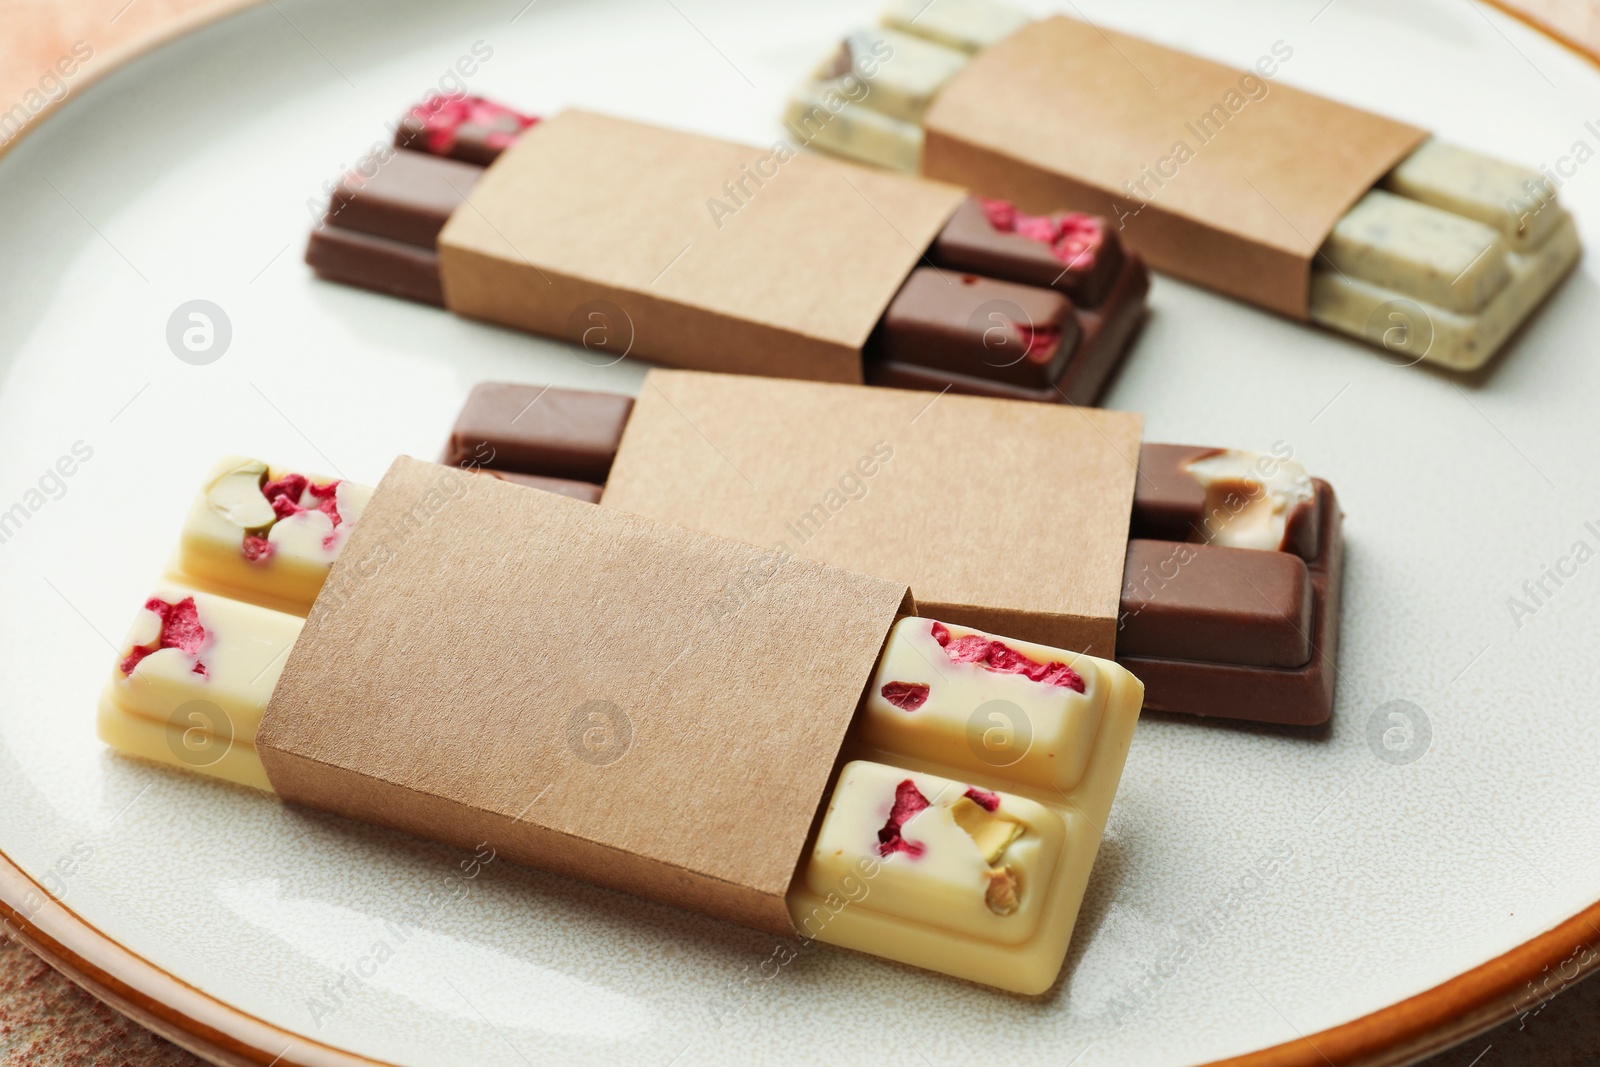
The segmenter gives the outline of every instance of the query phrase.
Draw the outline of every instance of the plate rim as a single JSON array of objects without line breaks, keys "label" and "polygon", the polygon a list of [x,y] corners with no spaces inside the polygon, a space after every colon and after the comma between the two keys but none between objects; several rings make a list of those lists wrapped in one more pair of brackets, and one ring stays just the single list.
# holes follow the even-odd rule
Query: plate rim
[{"label": "plate rim", "polygon": [[[132,951],[68,908],[0,850],[0,932],[12,936],[76,984],[117,1011],[208,1062],[224,1067],[399,1067],[314,1040],[262,1020],[182,980]],[[1453,1046],[1543,1004],[1600,967],[1600,904],[1599,900],[1566,921],[1500,955],[1423,992],[1347,1022],[1273,1046],[1194,1067],[1355,1067],[1399,1067]],[[1557,969],[1558,985],[1530,998],[1515,995],[1540,976],[1582,956],[1570,976]]]},{"label": "plate rim", "polygon": [[[72,982],[113,1009],[209,1063],[225,1067],[398,1067],[310,1039],[251,1015],[160,968],[88,922],[56,898],[0,848],[0,933],[15,939]],[[1336,1026],[1272,1046],[1194,1067],[1400,1067],[1454,1046],[1540,1006],[1600,968],[1600,900],[1565,921],[1491,959],[1422,992]],[[261,5],[264,0],[185,0],[165,23],[108,50],[103,61],[74,84],[85,89],[128,63],[197,30]],[[1509,0],[1485,0],[1491,7],[1539,32],[1592,65],[1600,67],[1600,53]],[[20,134],[0,144],[0,159],[59,112],[77,91],[42,109]],[[1531,997],[1516,994],[1553,969],[1560,983]],[[1558,969],[1583,955],[1569,976]]]}]

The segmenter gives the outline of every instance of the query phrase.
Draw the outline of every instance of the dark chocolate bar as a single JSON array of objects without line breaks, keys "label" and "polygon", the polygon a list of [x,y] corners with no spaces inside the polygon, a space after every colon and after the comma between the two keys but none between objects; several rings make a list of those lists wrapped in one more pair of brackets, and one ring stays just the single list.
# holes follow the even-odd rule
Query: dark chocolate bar
[{"label": "dark chocolate bar", "polygon": [[[1153,444],[1143,446],[1120,603],[1117,658],[1147,684],[1146,706],[1158,710],[1281,723],[1318,724],[1331,715],[1342,565],[1341,516],[1331,487],[1305,475],[1291,459],[1222,449]],[[530,385],[484,383],[473,391],[452,434],[447,460],[461,463],[476,452],[482,465],[548,475],[563,470],[573,449],[608,471],[631,409],[629,398],[578,393]],[[1219,485],[1245,498],[1234,510],[1217,505]],[[1248,488],[1237,472],[1260,476]]]}]

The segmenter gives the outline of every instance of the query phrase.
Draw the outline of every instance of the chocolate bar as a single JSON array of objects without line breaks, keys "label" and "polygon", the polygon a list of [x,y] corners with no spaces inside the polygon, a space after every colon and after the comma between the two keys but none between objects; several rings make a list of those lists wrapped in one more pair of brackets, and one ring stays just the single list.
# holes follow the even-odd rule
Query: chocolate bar
[{"label": "chocolate bar", "polygon": [[921,36],[938,43],[970,54],[994,44],[1025,26],[1031,20],[1025,12],[996,0],[891,0],[881,16],[884,26]]},{"label": "chocolate bar", "polygon": [[[1030,995],[1045,992],[1057,979],[1140,708],[1143,687],[1128,671],[1112,663],[924,618],[902,617],[890,629],[845,743],[844,760],[785,904],[799,935]],[[265,463],[233,457],[220,464],[195,501],[178,556],[183,567],[226,548],[254,570],[229,570],[230,593],[207,592],[172,579],[159,584],[141,608],[117,653],[98,711],[98,734],[118,752],[275,793],[256,746],[264,717],[304,623],[300,615],[261,606],[260,599],[309,609],[315,594],[280,555],[262,556],[246,547],[255,533],[312,513],[343,486],[349,499],[371,495],[364,487],[273,472]],[[600,413],[603,404],[557,397],[550,412]],[[343,540],[329,539],[328,551],[336,556]]]},{"label": "chocolate bar", "polygon": [[866,384],[1013,399],[1093,405],[1106,389],[1143,320],[1150,277],[1139,255],[1126,249],[1103,219],[1070,212],[1047,218],[1029,216],[1005,202],[974,197],[964,201],[940,233],[930,253],[936,268],[918,268],[893,300],[867,348],[864,370]]},{"label": "chocolate bar", "polygon": [[891,362],[921,362],[927,370],[971,374],[980,370],[1002,382],[1037,388],[1051,388],[1079,346],[1081,329],[1069,300],[1057,291],[964,274],[949,274],[933,268],[917,268],[889,306],[880,325],[880,336],[871,350],[877,358]]},{"label": "chocolate bar", "polygon": [[473,461],[487,469],[601,485],[605,481],[633,406],[632,398],[616,394],[525,386],[512,383],[482,382],[474,387],[454,424],[443,462],[461,467]]},{"label": "chocolate bar", "polygon": [[1431,140],[1420,147],[1338,221],[1321,250],[1312,278],[1310,313],[1313,321],[1365,339],[1413,362],[1423,360],[1466,371],[1483,365],[1553,290],[1582,252],[1575,225],[1541,174]]},{"label": "chocolate bar", "polygon": [[[1145,444],[1140,454],[1118,621],[1117,658],[1147,684],[1146,706],[1158,710],[1261,721],[1316,724],[1331,715],[1342,565],[1341,515],[1333,490],[1287,456],[1178,445]],[[478,437],[493,437],[497,451],[517,456],[518,470],[536,472],[552,438],[567,434],[610,442],[613,451],[595,461],[608,467],[628,415],[606,410],[588,430],[575,430],[560,401],[547,408],[555,417],[543,423],[540,409],[563,391],[540,386],[485,382],[474,390],[453,433],[448,456],[468,455]],[[492,397],[497,412],[526,411],[515,428],[479,415],[487,405],[480,395]],[[463,437],[462,425],[481,427]]]},{"label": "chocolate bar", "polygon": [[410,149],[486,167],[525,130],[538,122],[537,117],[520,113],[487,98],[457,93],[433,96],[409,110],[396,132],[394,143],[396,147]]},{"label": "chocolate bar", "polygon": [[1286,457],[1183,446],[1148,444],[1141,450],[1119,622],[1118,659],[1146,683],[1149,709],[1301,725],[1321,724],[1332,714],[1343,558],[1342,517],[1333,488]]},{"label": "chocolate bar", "polygon": [[481,167],[419,152],[396,152],[369,177],[356,172],[343,177],[336,186],[323,225],[312,231],[305,260],[322,277],[437,306],[444,306],[436,248],[438,233],[482,173]]},{"label": "chocolate bar", "polygon": [[[1096,401],[1124,357],[1143,316],[1149,276],[1139,256],[1126,249],[1104,219],[1072,212],[1041,218],[1021,213],[1005,201],[973,199],[961,205],[938,235],[926,259],[936,266],[915,269],[888,307],[863,352],[863,376],[869,384],[1089,405]],[[489,128],[482,123],[447,127],[452,140],[425,132],[415,110],[396,144],[418,150],[397,152],[371,175],[349,174],[335,187],[323,225],[311,234],[306,260],[321,277],[437,305],[444,303],[436,245],[440,231],[483,172],[486,150],[463,151],[466,130]],[[884,87],[899,108],[915,110],[915,76],[908,83],[892,82]],[[899,42],[897,57],[905,63],[922,48],[950,52],[912,38]],[[843,62],[864,61],[871,43],[852,39],[842,50]],[[510,138],[508,118],[495,136]]]},{"label": "chocolate bar", "polygon": [[1080,306],[1097,307],[1103,302],[1124,268],[1124,247],[1104,219],[1076,212],[1062,212],[1049,216],[1031,216],[1006,201],[973,196],[958,208],[935,242],[931,253],[935,263],[948,270],[974,273],[1027,285],[1058,289]]},{"label": "chocolate bar", "polygon": [[[1308,302],[1298,309],[1312,320],[1410,359],[1468,371],[1483,365],[1568,273],[1581,252],[1576,226],[1556,201],[1553,183],[1542,174],[1431,139],[1418,145],[1336,222],[1313,259]],[[1027,14],[991,0],[892,0],[882,19],[886,28],[858,31],[793,94],[785,110],[789,127],[805,130],[804,144],[842,156],[910,173],[923,172],[924,117],[940,92],[973,56],[1030,26]],[[1015,276],[993,269],[988,253],[998,242],[984,231],[969,204],[936,244],[936,258],[946,266],[1041,285],[1052,267],[1048,257],[1036,251],[1033,275]],[[1144,167],[1145,177],[1106,192],[1108,200],[1134,199],[1141,214],[1164,183]],[[918,74],[914,107],[896,89],[909,69]],[[928,47],[942,51],[942,64],[926,59]],[[1203,145],[1210,139],[1205,131],[1188,124]],[[1083,157],[1101,159],[1091,148]]]}]

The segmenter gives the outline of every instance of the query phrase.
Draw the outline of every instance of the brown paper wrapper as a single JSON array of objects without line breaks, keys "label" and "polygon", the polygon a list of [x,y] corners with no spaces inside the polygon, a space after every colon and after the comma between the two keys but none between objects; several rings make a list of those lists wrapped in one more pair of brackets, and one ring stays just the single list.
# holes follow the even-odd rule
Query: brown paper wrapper
[{"label": "brown paper wrapper", "polygon": [[608,506],[893,579],[915,588],[922,614],[1014,637],[1111,658],[1114,644],[1141,429],[1138,415],[1042,404],[875,388],[651,370],[633,410],[601,501]]},{"label": "brown paper wrapper", "polygon": [[1120,220],[1127,238],[1156,269],[1301,320],[1307,318],[1311,261],[1339,218],[1426,137],[1423,130],[1141,39],[1058,16],[1036,23],[980,54],[945,87],[925,116],[924,173],[968,186],[983,195],[1012,199],[1029,211],[1082,210]]},{"label": "brown paper wrapper", "polygon": [[842,382],[862,381],[861,350],[883,311],[965,194],[962,189],[801,153],[781,162],[773,149],[747,146],[580,111],[567,111],[530,129],[491,166],[439,236],[440,267],[447,307],[465,315],[565,339],[595,349],[597,358],[620,358],[626,353],[670,366]]},{"label": "brown paper wrapper", "polygon": [[893,619],[913,608],[905,586],[770,552],[448,468],[401,458],[381,481],[293,648],[262,725],[257,747],[271,783],[282,799],[469,848],[487,842],[508,859],[780,934],[791,931],[784,900],[846,731]]}]

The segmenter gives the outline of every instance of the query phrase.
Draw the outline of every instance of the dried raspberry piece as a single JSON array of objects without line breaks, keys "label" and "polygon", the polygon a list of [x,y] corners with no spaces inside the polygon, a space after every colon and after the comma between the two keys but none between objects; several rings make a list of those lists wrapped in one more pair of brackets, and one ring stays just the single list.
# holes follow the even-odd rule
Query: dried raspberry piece
[{"label": "dried raspberry piece", "polygon": [[953,663],[972,663],[997,673],[1020,674],[1042,684],[1066,688],[1082,693],[1086,691],[1086,684],[1078,673],[1066,664],[1058,662],[1040,663],[997,640],[991,640],[975,634],[952,639],[947,627],[935,621],[931,633]]},{"label": "dried raspberry piece", "polygon": [[1080,675],[1067,664],[1056,662],[1044,665],[1034,664],[1024,672],[1031,680],[1048,685],[1066,688],[1082,693],[1086,691],[1086,684]]},{"label": "dried raspberry piece", "polygon": [[969,787],[964,794],[966,798],[971,800],[987,811],[992,813],[998,809],[1000,802],[998,794],[988,791],[982,790],[976,787]]},{"label": "dried raspberry piece", "polygon": [[1041,216],[1031,216],[1017,213],[1013,230],[1017,235],[1045,244],[1051,244],[1057,239],[1057,228],[1050,218]]},{"label": "dried raspberry piece", "polygon": [[262,488],[262,493],[271,504],[277,518],[282,519],[305,510],[300,503],[309,481],[305,476],[297,474],[289,474],[278,480],[265,483]]},{"label": "dried raspberry piece", "polygon": [[1019,211],[1007,201],[984,198],[981,202],[988,221],[999,232],[1010,233],[1048,245],[1055,256],[1072,271],[1091,271],[1105,239],[1106,233],[1103,221],[1097,217],[1077,212],[1070,212],[1055,216],[1033,216]]},{"label": "dried raspberry piece", "polygon": [[191,672],[209,680],[209,671],[203,663],[197,662]]},{"label": "dried raspberry piece", "polygon": [[308,484],[306,491],[317,501],[316,509],[327,515],[336,529],[342,520],[337,508],[336,492],[340,481],[335,480],[322,485]]},{"label": "dried raspberry piece", "polygon": [[1048,325],[1038,327],[1015,322],[1014,326],[1025,347],[1025,356],[1032,363],[1041,365],[1049,363],[1056,353],[1061,339],[1061,327]]},{"label": "dried raspberry piece", "polygon": [[[338,479],[322,484],[315,483],[302,474],[290,473],[277,480],[264,483],[260,491],[272,505],[276,521],[311,510],[317,510],[328,516],[335,531],[343,521],[337,506],[337,487],[342,483]],[[273,547],[264,536],[269,526],[256,531],[247,532],[244,538],[242,552],[246,559],[255,562],[267,559],[272,555]],[[324,548],[331,548],[337,538],[331,534],[323,540]],[[308,494],[315,503],[312,507],[304,506],[301,502]]]},{"label": "dried raspberry piece", "polygon": [[1086,214],[1074,212],[1059,217],[1057,221],[1058,234],[1052,243],[1056,256],[1071,268],[1091,269],[1105,241],[1106,232],[1103,220]]},{"label": "dried raspberry piece", "polygon": [[991,643],[988,639],[978,635],[968,635],[951,640],[945,647],[946,654],[954,663],[982,663],[989,657]]},{"label": "dried raspberry piece", "polygon": [[467,96],[458,92],[444,95],[434,95],[411,109],[408,116],[422,127],[427,149],[433,154],[448,155],[465,127],[482,128],[484,143],[495,148],[507,148],[522,131],[538,121],[536,117],[524,115],[496,102],[477,96]]},{"label": "dried raspberry piece", "polygon": [[198,653],[207,635],[199,620],[197,606],[192,595],[171,606],[165,614],[159,641],[162,648],[176,647],[190,656]]},{"label": "dried raspberry piece", "polygon": [[980,198],[980,202],[987,219],[993,228],[1002,232],[1012,232],[1016,229],[1017,210],[1011,202],[1000,199]]},{"label": "dried raspberry piece", "polygon": [[124,675],[130,675],[133,671],[144,658],[156,650],[154,646],[135,646],[123,660],[118,667]]},{"label": "dried raspberry piece", "polygon": [[912,712],[920,708],[928,698],[931,689],[928,684],[893,681],[882,686],[880,692],[887,701],[902,710]]},{"label": "dried raspberry piece", "polygon": [[[198,617],[197,606],[192,596],[173,604],[152,596],[143,607],[159,617],[161,625],[156,639],[148,645],[134,646],[118,667],[124,675],[129,675],[145,657],[161,649],[176,648],[188,655],[197,655],[208,636]],[[197,662],[195,672],[208,677],[206,669]]]},{"label": "dried raspberry piece", "polygon": [[887,821],[878,834],[880,855],[887,857],[896,852],[904,852],[914,857],[922,854],[924,847],[922,843],[905,841],[901,833],[903,825],[915,815],[930,806],[929,802],[918,790],[913,780],[907,778],[897,785],[893,804]]}]

